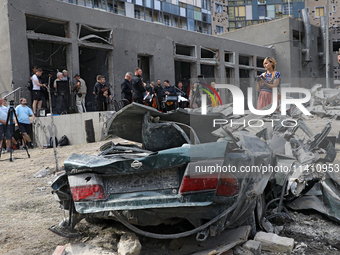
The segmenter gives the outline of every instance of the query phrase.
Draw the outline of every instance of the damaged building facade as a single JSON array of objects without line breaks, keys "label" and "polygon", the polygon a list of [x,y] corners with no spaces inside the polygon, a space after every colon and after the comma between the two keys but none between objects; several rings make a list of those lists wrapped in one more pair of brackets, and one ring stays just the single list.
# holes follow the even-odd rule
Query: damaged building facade
[{"label": "damaged building facade", "polygon": [[[30,68],[34,65],[41,67],[45,72],[67,69],[71,78],[78,72],[88,85],[88,91],[86,99],[87,104],[94,103],[94,97],[92,93],[96,75],[100,74],[106,76],[115,99],[120,99],[120,86],[126,72],[133,71],[136,66],[140,66],[143,70],[143,78],[145,82],[168,79],[172,85],[181,80],[186,88],[189,84],[191,78],[202,73],[205,78],[210,78],[219,83],[235,84],[245,90],[248,86],[255,86],[254,78],[257,73],[265,71],[262,64],[265,56],[272,56],[278,59],[278,65],[286,81],[286,77],[298,77],[302,74],[313,77],[309,72],[310,66],[303,66],[302,70],[289,66],[296,64],[296,46],[291,30],[303,29],[303,23],[290,19],[284,19],[280,25],[285,41],[288,34],[290,44],[280,51],[277,46],[265,45],[255,45],[259,39],[254,39],[254,43],[245,37],[244,42],[236,42],[230,39],[211,36],[127,17],[60,1],[32,0],[28,6],[26,0],[1,0],[0,51],[2,55],[0,75],[0,92],[9,91],[21,87],[21,96],[29,97],[29,92],[26,87],[30,74]],[[319,50],[310,49],[311,59],[317,59],[312,64],[317,66],[315,76],[324,77],[324,67],[320,66],[323,59],[319,57]],[[315,40],[322,35],[320,28],[312,26],[311,38]],[[265,26],[255,26],[260,30],[256,34],[267,34]],[[16,102],[20,95],[16,94]],[[249,30],[243,32],[249,34]],[[308,72],[303,71],[308,68]]]}]

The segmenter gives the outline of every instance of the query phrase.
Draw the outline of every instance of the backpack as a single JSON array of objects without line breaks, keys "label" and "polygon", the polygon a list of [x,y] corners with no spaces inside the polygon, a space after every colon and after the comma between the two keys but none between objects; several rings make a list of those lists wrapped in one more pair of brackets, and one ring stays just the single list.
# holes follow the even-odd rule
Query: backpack
[{"label": "backpack", "polygon": [[[53,148],[53,139],[52,135],[49,139],[48,144],[48,148]],[[55,141],[57,147],[58,145],[58,141],[56,137],[55,136]]]},{"label": "backpack", "polygon": [[32,80],[29,80],[27,85],[27,89],[30,91],[34,90],[33,89],[33,85]]},{"label": "backpack", "polygon": [[66,135],[65,135],[61,137],[59,141],[59,144],[57,145],[61,146],[65,146],[69,145],[69,140]]}]

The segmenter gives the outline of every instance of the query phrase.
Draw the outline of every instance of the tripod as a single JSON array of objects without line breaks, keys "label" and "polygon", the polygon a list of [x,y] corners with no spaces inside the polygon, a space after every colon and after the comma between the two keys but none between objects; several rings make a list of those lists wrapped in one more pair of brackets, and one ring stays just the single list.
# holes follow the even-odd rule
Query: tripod
[{"label": "tripod", "polygon": [[[16,121],[16,123],[19,123],[17,117],[15,113],[14,104],[14,100],[12,101],[10,101],[10,106],[7,115],[6,124],[5,122],[5,127],[3,135],[4,136],[0,139],[4,140],[8,128],[10,128],[10,148],[11,146],[10,155],[10,162],[13,162],[12,154],[13,152],[12,145],[13,147],[12,141],[13,133],[13,129],[11,128],[13,124],[13,117],[15,117]],[[29,159],[30,157],[30,155],[28,151],[28,147],[24,138],[23,139],[24,147],[27,153],[28,157]],[[23,137],[19,124],[18,126],[20,133],[20,135]],[[0,152],[2,149],[2,144],[0,147]],[[1,152],[0,154],[0,159],[1,157]]]}]

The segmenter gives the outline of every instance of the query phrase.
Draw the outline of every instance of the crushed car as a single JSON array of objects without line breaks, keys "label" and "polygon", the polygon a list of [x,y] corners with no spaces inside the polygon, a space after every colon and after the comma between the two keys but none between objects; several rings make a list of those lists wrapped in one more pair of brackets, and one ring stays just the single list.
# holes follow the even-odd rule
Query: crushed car
[{"label": "crushed car", "polygon": [[[244,224],[251,225],[256,233],[256,225],[270,232],[276,232],[278,228],[270,220],[276,217],[290,218],[287,207],[291,207],[317,183],[325,180],[325,175],[310,170],[319,162],[332,162],[336,155],[334,145],[326,138],[331,127],[329,123],[320,133],[314,135],[300,118],[296,126],[288,127],[277,122],[273,127],[266,125],[256,128],[250,126],[231,128],[227,126],[214,127],[210,124],[214,118],[232,118],[230,108],[232,104],[209,108],[207,115],[202,115],[196,110],[180,109],[167,113],[161,113],[150,107],[134,103],[125,107],[115,114],[108,125],[108,133],[138,143],[106,144],[97,156],[73,154],[64,162],[65,173],[59,176],[51,185],[53,194],[63,210],[69,210],[69,217],[49,229],[53,232],[64,237],[76,237],[81,234],[75,228],[78,222],[85,218],[89,221],[97,219],[116,219],[136,233],[149,237],[163,239],[173,239],[195,234],[198,241],[204,241],[210,235],[215,236],[227,228],[234,228]],[[163,224],[174,224],[183,221],[189,221],[192,228],[180,233],[170,234],[148,232],[138,227]],[[296,133],[299,128],[309,136],[307,142],[299,138]],[[250,116],[233,116],[241,120]],[[266,116],[268,122],[274,116]],[[268,169],[282,169],[274,172]]]}]

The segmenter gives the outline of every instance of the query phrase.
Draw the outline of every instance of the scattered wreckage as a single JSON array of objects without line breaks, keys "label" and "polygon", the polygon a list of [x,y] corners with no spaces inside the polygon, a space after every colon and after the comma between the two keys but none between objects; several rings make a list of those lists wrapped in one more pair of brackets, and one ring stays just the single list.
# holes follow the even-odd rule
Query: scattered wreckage
[{"label": "scattered wreckage", "polygon": [[[69,211],[69,218],[50,228],[53,232],[65,237],[75,237],[80,235],[74,228],[79,221],[85,218],[90,221],[97,219],[115,219],[138,234],[158,239],[173,239],[195,234],[197,240],[204,241],[209,235],[214,236],[226,229],[238,227],[245,224],[252,226],[252,234],[256,234],[256,225],[268,232],[278,233],[283,227],[275,224],[275,218],[291,220],[287,207],[295,210],[304,209],[315,209],[340,223],[340,203],[337,171],[328,171],[336,156],[334,145],[327,137],[332,125],[328,124],[319,133],[314,134],[302,119],[292,121],[288,119],[286,125],[282,125],[283,120],[272,122],[279,117],[274,114],[261,119],[263,125],[222,125],[214,128],[212,124],[214,119],[237,119],[238,123],[247,123],[255,117],[251,114],[240,116],[232,116],[232,104],[209,108],[206,115],[201,115],[200,109],[179,109],[173,112],[161,113],[149,107],[134,103],[125,107],[114,115],[109,126],[109,132],[122,138],[142,144],[142,148],[134,144],[105,144],[97,156],[72,154],[64,163],[65,173],[59,176],[52,184],[53,193],[63,209]],[[193,226],[184,232],[175,234],[154,233],[143,230],[139,226],[166,224],[175,224],[185,220]],[[297,132],[304,132],[309,139],[300,139]]]},{"label": "scattered wreckage", "polygon": [[310,103],[308,108],[307,108],[311,114],[315,115],[321,118],[332,118],[339,119],[340,113],[340,89],[323,88],[322,84],[315,84],[311,89],[311,98]]}]

